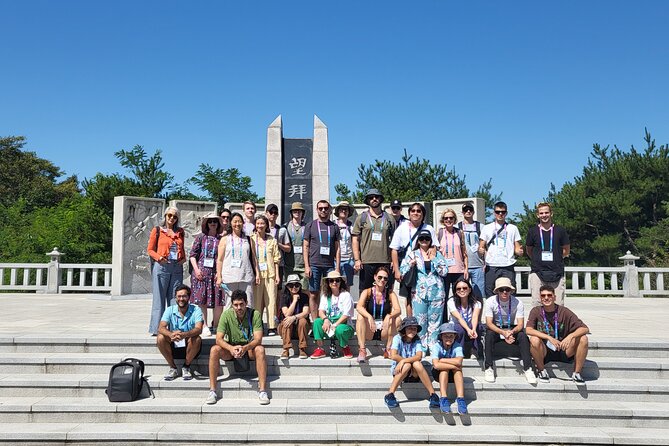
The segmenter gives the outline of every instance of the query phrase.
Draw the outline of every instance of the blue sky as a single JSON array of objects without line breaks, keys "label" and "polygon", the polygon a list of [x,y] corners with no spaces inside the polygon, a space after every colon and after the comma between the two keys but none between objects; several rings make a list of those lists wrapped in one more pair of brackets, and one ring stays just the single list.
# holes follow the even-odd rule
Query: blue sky
[{"label": "blue sky", "polygon": [[286,137],[312,137],[313,113],[329,126],[331,187],[340,182],[354,186],[358,165],[380,159],[399,159],[405,147],[412,154],[457,168],[472,190],[490,177],[513,212],[544,197],[552,182],[559,186],[580,173],[594,144],[643,147],[643,127],[647,127],[660,144],[669,141],[669,47],[666,34],[669,3],[664,1],[457,2],[449,1],[400,2],[118,1],[0,1],[0,52],[4,66],[0,70],[0,135],[25,135],[29,149],[82,179],[97,173],[122,171],[112,152],[141,143],[149,152],[161,148],[167,167],[180,182],[192,176],[201,162],[220,168],[236,167],[251,177],[257,193],[264,194],[266,127],[281,113]]}]

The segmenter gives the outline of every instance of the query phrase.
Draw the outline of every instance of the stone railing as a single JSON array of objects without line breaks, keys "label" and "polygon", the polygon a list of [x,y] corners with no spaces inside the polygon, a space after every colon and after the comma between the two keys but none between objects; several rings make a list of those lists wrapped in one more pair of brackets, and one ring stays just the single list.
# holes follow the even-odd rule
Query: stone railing
[{"label": "stone railing", "polygon": [[55,294],[65,292],[103,292],[107,293],[111,291],[112,264],[66,264],[59,261],[61,254],[55,247],[52,252],[46,254],[51,258],[49,263],[40,264],[30,263],[12,263],[0,264],[0,291],[33,291],[39,293]]}]

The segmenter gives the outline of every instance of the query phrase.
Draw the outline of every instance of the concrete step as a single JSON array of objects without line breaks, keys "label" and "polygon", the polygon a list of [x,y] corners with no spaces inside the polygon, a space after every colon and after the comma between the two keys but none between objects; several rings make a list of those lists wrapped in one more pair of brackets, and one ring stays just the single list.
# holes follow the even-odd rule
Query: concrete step
[{"label": "concrete step", "polygon": [[[355,398],[325,400],[321,399],[273,398],[269,406],[261,406],[256,399],[224,399],[213,405],[204,404],[204,398],[169,398],[143,399],[128,403],[111,403],[105,398],[37,397],[0,398],[0,407],[3,423],[161,423],[172,413],[184,424],[234,424],[243,419],[247,423],[271,423],[280,427],[288,423],[309,425],[313,424],[354,422],[362,424],[448,424],[454,414],[443,414],[437,409],[430,409],[426,400],[400,400],[400,408],[390,410],[386,407],[381,397],[373,399]],[[526,426],[556,426],[664,428],[669,425],[669,403],[610,402],[536,401],[505,400],[470,401],[469,414],[461,416],[461,421],[477,425],[505,425],[507,421]]]},{"label": "concrete step", "polygon": [[[586,382],[585,386],[578,386],[568,379],[552,379],[550,383],[528,384],[523,376],[497,378],[495,383],[486,383],[480,375],[465,378],[465,395],[470,400],[520,399],[526,401],[619,401],[664,402],[669,396],[669,382],[665,381],[637,379],[600,379]],[[312,375],[314,376],[270,376],[267,383],[274,398],[329,399],[363,398],[379,399],[386,393],[390,383],[390,375],[365,377]],[[108,374],[18,374],[14,375],[0,375],[0,398],[22,397],[103,397],[108,381]],[[147,377],[156,398],[189,398],[202,399],[206,397],[209,387],[208,377],[197,375],[190,381],[183,381],[180,377],[173,381],[165,381],[160,374]],[[223,399],[255,399],[253,390],[257,388],[257,378],[226,375],[217,379],[219,394]],[[420,383],[404,383],[397,393],[407,398],[427,398],[427,393]],[[452,383],[449,388],[450,395],[455,396]]]},{"label": "concrete step", "polygon": [[556,444],[591,445],[595,444],[660,445],[669,445],[668,429],[640,429],[617,427],[595,427],[591,428],[567,425],[559,426],[527,426],[516,423],[500,425],[463,425],[456,415],[443,425],[370,424],[348,423],[325,423],[306,426],[299,422],[279,426],[269,423],[256,424],[252,423],[228,424],[223,427],[216,424],[200,424],[197,429],[191,429],[181,423],[163,421],[156,423],[0,423],[0,442],[12,444],[31,442],[35,444],[85,444],[108,445],[131,444],[135,445],[174,444],[195,444],[202,446],[221,444],[315,443],[320,444],[336,443],[341,445],[367,443],[404,444],[408,443],[471,444],[495,443],[499,445],[524,444]]}]

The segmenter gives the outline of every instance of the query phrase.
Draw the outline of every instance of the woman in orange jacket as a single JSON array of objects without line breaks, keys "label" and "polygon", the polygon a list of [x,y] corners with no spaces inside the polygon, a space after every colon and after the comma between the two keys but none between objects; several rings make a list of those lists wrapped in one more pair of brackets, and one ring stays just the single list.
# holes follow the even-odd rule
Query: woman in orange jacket
[{"label": "woman in orange jacket", "polygon": [[183,281],[183,264],[186,260],[184,245],[185,234],[183,229],[178,225],[179,219],[179,210],[174,207],[167,207],[162,224],[153,228],[150,235],[147,251],[152,260],[152,277],[153,299],[149,331],[153,336],[157,335],[159,323],[167,306],[174,302],[175,290]]}]

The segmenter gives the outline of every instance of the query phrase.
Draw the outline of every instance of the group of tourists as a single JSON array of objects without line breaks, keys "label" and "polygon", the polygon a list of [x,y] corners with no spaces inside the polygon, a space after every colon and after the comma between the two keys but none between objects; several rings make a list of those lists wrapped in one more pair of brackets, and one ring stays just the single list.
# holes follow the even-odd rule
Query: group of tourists
[{"label": "group of tourists", "polygon": [[[417,380],[428,390],[430,406],[449,413],[451,404],[446,393],[448,382],[455,382],[458,413],[466,413],[462,367],[463,358],[480,358],[484,364],[484,380],[495,382],[494,356],[520,356],[527,382],[537,383],[532,361],[542,382],[550,379],[544,364],[551,361],[574,362],[573,381],[583,383],[581,373],[587,352],[587,326],[564,306],[564,258],[569,255],[569,239],[564,229],[553,224],[550,204],[541,202],[537,207],[538,224],[529,231],[523,248],[518,227],[506,221],[507,207],[502,201],[494,204],[494,222],[484,225],[475,220],[472,203],[462,205],[463,222],[450,207],[442,212],[438,231],[426,222],[426,208],[418,202],[410,205],[408,218],[402,215],[402,203],[395,199],[388,210],[382,209],[383,194],[371,188],[364,197],[367,208],[352,221],[353,207],[345,201],[333,208],[326,199],[317,202],[315,220],[304,223],[305,209],[300,202],[292,203],[288,222],[277,225],[278,207],[272,203],[259,215],[254,203],[244,202],[242,214],[224,209],[220,215],[207,214],[186,258],[183,229],[179,225],[179,211],[171,206],[165,212],[164,221],[151,232],[147,253],[154,262],[152,269],[154,298],[149,331],[157,337],[158,346],[171,368],[164,379],[175,379],[179,374],[173,359],[184,359],[182,379],[192,379],[190,365],[202,347],[200,336],[217,335],[209,356],[210,393],[206,402],[213,405],[217,400],[216,385],[221,359],[234,361],[236,371],[249,369],[249,360],[255,361],[260,404],[268,404],[265,351],[262,336],[282,336],[282,359],[289,360],[295,339],[294,355],[302,359],[330,357],[354,358],[349,342],[357,335],[359,363],[367,361],[367,343],[377,339],[383,346],[383,356],[391,360],[392,383],[384,401],[391,409],[399,404],[393,393],[402,382]],[[516,286],[513,265],[525,252],[531,258],[530,288],[533,306],[526,321],[523,303],[515,297]],[[440,397],[435,392],[422,358],[432,357],[432,378],[439,383]],[[359,299],[355,303],[349,291],[355,274],[359,274]],[[192,289],[182,284],[184,262],[189,262]],[[316,344],[311,356],[307,352],[309,334]],[[211,328],[207,320],[208,308],[214,308]]]}]

